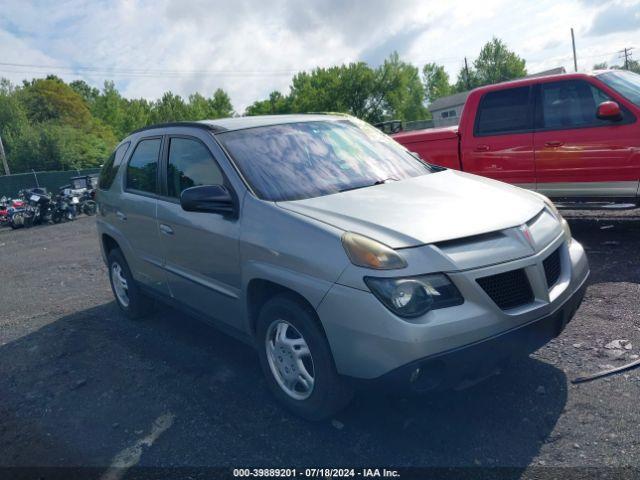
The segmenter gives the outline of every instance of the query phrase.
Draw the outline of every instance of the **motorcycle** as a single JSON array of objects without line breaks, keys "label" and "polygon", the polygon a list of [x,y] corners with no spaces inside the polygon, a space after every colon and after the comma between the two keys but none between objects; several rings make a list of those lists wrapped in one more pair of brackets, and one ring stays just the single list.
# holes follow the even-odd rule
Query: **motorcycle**
[{"label": "motorcycle", "polygon": [[17,199],[11,199],[3,196],[0,200],[0,226],[12,226],[14,229],[13,217],[15,214],[22,215],[25,209],[25,204],[23,200]]},{"label": "motorcycle", "polygon": [[52,212],[51,207],[51,199],[47,194],[45,189],[39,188],[25,189],[21,191],[19,195],[24,200],[24,205],[22,209],[14,211],[11,217],[10,225],[12,229],[24,227],[28,228],[35,225],[44,224],[48,223],[51,219]]},{"label": "motorcycle", "polygon": [[97,177],[86,175],[84,176],[72,177],[70,180],[70,184],[60,187],[60,194],[64,195],[70,198],[77,198],[72,202],[75,206],[77,214],[83,213],[86,215],[95,215],[97,209],[97,205],[95,201],[95,189],[97,185]]},{"label": "motorcycle", "polygon": [[78,199],[79,203],[78,210],[88,216],[94,215],[96,214],[97,206],[96,202],[94,200],[94,192],[90,190],[86,190]]},{"label": "motorcycle", "polygon": [[58,195],[54,198],[53,202],[51,219],[53,223],[57,224],[63,221],[74,221],[77,215],[75,206],[72,202],[73,198],[77,200],[77,197],[72,197],[70,198],[64,195]]}]

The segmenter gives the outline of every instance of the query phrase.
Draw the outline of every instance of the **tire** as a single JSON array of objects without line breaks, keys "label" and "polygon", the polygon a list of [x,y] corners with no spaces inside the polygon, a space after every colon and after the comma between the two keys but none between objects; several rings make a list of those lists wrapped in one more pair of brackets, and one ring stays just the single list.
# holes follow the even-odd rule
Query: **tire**
[{"label": "tire", "polygon": [[[260,361],[269,388],[277,399],[290,411],[303,418],[315,421],[327,418],[342,410],[350,401],[353,395],[353,390],[346,380],[337,374],[329,345],[315,313],[311,307],[291,294],[279,294],[267,301],[260,311],[256,327],[257,342]],[[305,380],[298,362],[295,358],[296,352],[305,351],[300,338],[306,345],[310,354],[301,360],[306,371],[313,378],[312,387],[308,389],[309,381]],[[274,338],[277,334],[277,326],[283,322],[289,326],[284,328],[287,344],[277,344]],[[293,389],[282,385],[296,376],[302,375],[303,379],[296,382]],[[271,347],[273,354],[267,353]]]},{"label": "tire", "polygon": [[[137,284],[132,275],[128,265],[121,251],[117,247],[108,253],[108,260],[109,278],[112,290],[117,304],[121,311],[130,319],[139,319],[150,313],[153,309],[153,301],[143,293]],[[124,279],[126,286],[122,285],[119,278],[120,276]],[[125,296],[122,295],[122,287],[125,291]]]},{"label": "tire", "polygon": [[88,201],[85,201],[82,207],[82,211],[85,215],[90,216],[95,215],[96,213],[96,204],[95,202],[91,200],[86,200]]}]

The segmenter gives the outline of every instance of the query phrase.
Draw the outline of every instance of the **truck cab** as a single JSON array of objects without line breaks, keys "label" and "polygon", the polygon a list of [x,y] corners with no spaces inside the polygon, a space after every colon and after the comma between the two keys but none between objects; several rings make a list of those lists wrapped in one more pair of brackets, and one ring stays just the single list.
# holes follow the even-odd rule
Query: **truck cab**
[{"label": "truck cab", "polygon": [[479,88],[471,92],[464,106],[459,126],[394,134],[396,140],[428,162],[488,177],[540,192],[560,202],[594,202],[635,207],[639,201],[640,159],[640,76],[630,72],[609,70],[583,74],[564,74],[518,80]]}]

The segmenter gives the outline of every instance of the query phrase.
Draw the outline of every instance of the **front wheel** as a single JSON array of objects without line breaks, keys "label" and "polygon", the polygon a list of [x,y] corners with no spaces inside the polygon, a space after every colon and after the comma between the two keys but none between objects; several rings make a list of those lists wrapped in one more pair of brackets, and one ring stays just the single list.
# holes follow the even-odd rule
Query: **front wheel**
[{"label": "front wheel", "polygon": [[348,404],[352,396],[352,388],[336,371],[328,343],[314,311],[307,305],[292,295],[282,294],[267,301],[260,311],[257,327],[258,344],[260,361],[269,387],[273,394],[292,412],[309,420],[321,420],[338,412]]}]

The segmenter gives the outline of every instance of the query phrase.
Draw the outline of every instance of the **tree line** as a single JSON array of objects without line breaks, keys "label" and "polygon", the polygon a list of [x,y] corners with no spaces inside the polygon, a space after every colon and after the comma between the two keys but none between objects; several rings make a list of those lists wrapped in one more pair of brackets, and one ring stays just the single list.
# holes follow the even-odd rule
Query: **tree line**
[{"label": "tree line", "polygon": [[[111,81],[106,81],[100,90],[79,79],[68,83],[53,75],[45,78],[33,79],[17,86],[5,79],[0,80],[0,133],[12,174],[33,170],[61,170],[86,168],[100,165],[119,140],[134,130],[154,123],[227,117],[236,115],[228,94],[219,88],[209,97],[196,93],[184,98],[169,91],[156,101],[123,98]],[[460,70],[455,81],[451,82],[443,66],[433,63],[425,64],[422,69],[401,60],[397,53],[393,53],[378,67],[358,62],[300,72],[294,76],[287,93],[275,91],[247,107],[243,115],[252,115],[316,112],[339,112],[348,113],[372,123],[393,119],[406,121],[430,119],[430,114],[426,106],[437,98],[483,85],[526,76],[525,61],[512,51],[500,39],[494,38],[482,48],[472,64]]]}]

